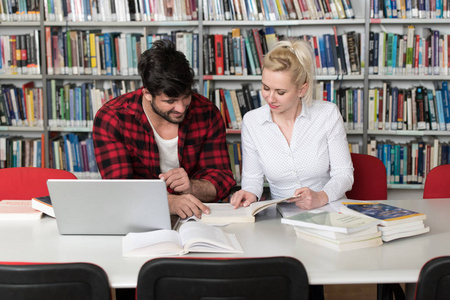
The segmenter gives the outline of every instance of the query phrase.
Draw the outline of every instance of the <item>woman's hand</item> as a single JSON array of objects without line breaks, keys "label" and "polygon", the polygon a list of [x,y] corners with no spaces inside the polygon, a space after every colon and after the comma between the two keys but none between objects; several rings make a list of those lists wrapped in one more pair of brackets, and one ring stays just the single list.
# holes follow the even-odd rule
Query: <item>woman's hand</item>
[{"label": "woman's hand", "polygon": [[308,188],[304,187],[296,190],[294,194],[297,197],[287,201],[290,202],[295,202],[296,206],[300,208],[300,209],[309,210],[323,206],[328,203],[328,196],[324,191],[316,192]]},{"label": "woman's hand", "polygon": [[234,208],[238,208],[240,206],[246,207],[250,205],[252,203],[257,201],[257,199],[256,195],[250,192],[248,192],[244,190],[240,190],[235,193],[232,196],[230,200],[231,205],[235,206],[234,207]]}]

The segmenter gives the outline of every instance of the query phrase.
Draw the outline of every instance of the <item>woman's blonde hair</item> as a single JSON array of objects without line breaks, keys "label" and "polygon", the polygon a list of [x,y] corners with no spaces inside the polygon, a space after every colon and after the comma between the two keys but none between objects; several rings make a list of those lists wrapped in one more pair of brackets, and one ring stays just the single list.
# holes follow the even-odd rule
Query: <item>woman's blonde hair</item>
[{"label": "woman's blonde hair", "polygon": [[267,53],[264,58],[263,63],[264,68],[273,71],[289,71],[292,76],[292,83],[300,87],[306,82],[308,85],[307,90],[303,97],[303,103],[310,105],[313,99],[313,91],[315,84],[315,74],[314,55],[310,44],[305,41],[296,39],[289,39],[287,40],[279,41],[272,50]]}]

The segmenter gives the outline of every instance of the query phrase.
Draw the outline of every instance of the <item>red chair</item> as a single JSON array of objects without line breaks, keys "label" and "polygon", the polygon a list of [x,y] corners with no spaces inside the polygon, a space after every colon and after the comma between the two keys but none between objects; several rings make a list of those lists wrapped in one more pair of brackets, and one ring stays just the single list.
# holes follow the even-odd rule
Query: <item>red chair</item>
[{"label": "red chair", "polygon": [[370,155],[351,153],[354,170],[354,183],[352,189],[346,193],[347,198],[358,200],[387,200],[387,182],[386,169],[382,161],[376,157]]},{"label": "red chair", "polygon": [[436,167],[431,170],[426,177],[424,188],[423,197],[424,199],[441,198],[450,198],[450,186],[449,182],[450,172],[450,163],[445,165],[441,165]]},{"label": "red chair", "polygon": [[[346,193],[347,198],[358,200],[387,200],[387,180],[386,169],[382,161],[376,157],[370,155],[351,153],[354,170],[354,181],[352,189]],[[394,299],[398,300],[405,299],[405,296],[400,284],[395,283],[393,284],[377,284],[377,299]]]},{"label": "red chair", "polygon": [[0,180],[1,184],[0,195],[0,200],[8,199],[11,200],[27,200],[35,197],[48,196],[49,194],[47,186],[47,179],[78,179],[75,175],[68,171],[48,168],[24,167],[18,167],[16,168],[10,168],[0,169]]}]

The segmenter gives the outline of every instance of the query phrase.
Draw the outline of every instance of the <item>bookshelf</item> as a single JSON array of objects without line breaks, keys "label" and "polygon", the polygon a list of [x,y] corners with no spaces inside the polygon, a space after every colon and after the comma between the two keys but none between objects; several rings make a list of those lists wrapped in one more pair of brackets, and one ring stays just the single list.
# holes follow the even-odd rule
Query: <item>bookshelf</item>
[{"label": "bookshelf", "polygon": [[[51,92],[49,83],[58,80],[78,86],[84,83],[91,83],[106,90],[112,81],[136,82],[137,85],[140,79],[138,75],[109,75],[49,74],[47,69],[45,47],[46,43],[45,34],[46,26],[56,30],[89,31],[136,33],[143,35],[168,33],[172,31],[183,30],[198,34],[199,49],[202,49],[204,34],[226,34],[233,28],[248,29],[273,27],[277,33],[286,36],[300,36],[308,34],[318,35],[333,34],[333,26],[335,26],[339,35],[352,31],[361,33],[362,55],[365,64],[361,66],[361,74],[340,76],[334,75],[318,75],[317,82],[334,82],[335,87],[339,85],[345,87],[360,88],[364,96],[362,116],[362,128],[347,130],[349,142],[359,145],[360,153],[367,153],[370,141],[384,142],[390,140],[401,143],[407,143],[413,140],[420,139],[429,142],[436,138],[443,143],[448,143],[450,139],[450,131],[414,130],[387,130],[369,129],[369,90],[386,83],[404,88],[414,87],[419,85],[432,88],[434,82],[450,81],[450,75],[429,75],[425,76],[409,75],[381,75],[369,74],[369,36],[371,31],[383,31],[404,34],[404,26],[414,25],[417,31],[429,27],[439,29],[441,34],[450,34],[448,27],[450,19],[402,19],[372,18],[371,0],[351,2],[355,13],[355,19],[289,20],[244,20],[240,21],[210,20],[203,20],[203,2],[215,3],[215,1],[197,1],[199,20],[167,20],[149,21],[142,15],[139,21],[66,21],[46,20],[44,0],[40,2],[40,21],[2,21],[1,27],[7,29],[0,34],[24,34],[36,29],[40,31],[40,45],[41,74],[25,75],[0,74],[0,84],[15,84],[20,87],[27,82],[32,81],[43,90],[43,99],[48,99]],[[49,102],[43,101],[43,127],[32,127],[0,126],[0,135],[20,135],[37,138],[42,135],[44,145],[48,145],[56,136],[73,132],[86,136],[91,132],[90,126],[55,126],[49,114]],[[205,74],[204,67],[205,61],[201,52],[199,51],[198,60],[198,74],[196,78],[196,86],[201,94],[207,83],[212,84],[212,88],[233,89],[240,87],[242,83],[249,83],[254,90],[259,89],[261,75],[246,75],[242,76]],[[389,184],[390,189],[421,189],[421,184]],[[239,141],[239,129],[226,129],[230,142]],[[42,163],[46,166],[51,166],[52,155],[46,146]]]},{"label": "bookshelf", "polygon": [[[431,73],[426,72],[424,67],[427,59],[422,53],[425,49],[424,43],[429,37],[428,28],[439,31],[438,36],[444,40],[449,33],[448,28],[449,21],[448,16],[448,11],[446,7],[445,14],[438,18],[423,13],[422,18],[403,17],[399,10],[399,18],[372,18],[372,11],[369,9],[369,32],[383,32],[395,34],[403,45],[399,44],[398,48],[405,47],[404,53],[408,52],[408,26],[413,26],[414,32],[414,40],[418,39],[418,48],[414,42],[414,50],[420,49],[412,55],[417,61],[417,67],[414,69],[414,59],[411,72],[406,68],[397,68],[397,72],[389,74],[381,72],[377,74],[368,73],[369,89],[379,88],[386,83],[401,90],[410,91],[412,95],[420,88],[433,91],[432,104],[428,109],[432,107],[437,114],[438,104],[437,92],[441,90],[442,83],[449,80],[448,66],[441,68],[436,74],[433,69]],[[419,122],[414,122],[415,115],[414,108],[408,111],[409,93],[405,92],[407,96],[403,102],[406,106],[403,115],[403,128],[385,127],[374,128],[369,125],[367,129],[368,140],[369,144],[375,141],[376,145],[384,144],[383,147],[391,147],[387,144],[399,147],[424,143],[424,153],[423,157],[424,169],[423,174],[419,174],[418,178],[403,176],[403,182],[411,180],[413,183],[402,183],[397,170],[394,176],[388,177],[388,187],[392,190],[403,190],[409,193],[416,191],[421,194],[427,171],[435,165],[450,162],[441,159],[446,156],[444,147],[448,144],[450,137],[450,132],[436,124],[436,129],[432,130],[430,122],[426,122],[426,127],[419,128]],[[428,5],[436,5],[437,1],[423,1]],[[438,58],[447,65],[447,60],[442,56]],[[369,115],[373,113],[370,104],[367,108]],[[396,62],[402,62],[398,55]],[[408,61],[405,55],[405,63],[406,66]],[[388,175],[394,170],[387,170]],[[420,172],[420,164],[418,160],[419,170]],[[371,150],[367,149],[370,155]],[[410,125],[409,121],[413,121]]]}]

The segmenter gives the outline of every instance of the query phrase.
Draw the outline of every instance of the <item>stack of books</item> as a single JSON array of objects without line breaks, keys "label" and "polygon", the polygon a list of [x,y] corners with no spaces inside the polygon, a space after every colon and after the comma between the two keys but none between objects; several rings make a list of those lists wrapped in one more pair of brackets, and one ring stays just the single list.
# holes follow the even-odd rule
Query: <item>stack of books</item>
[{"label": "stack of books", "polygon": [[378,228],[381,233],[382,240],[386,242],[401,238],[418,235],[429,232],[430,228],[423,223],[426,218],[425,214],[381,203],[367,202],[343,202],[344,206],[342,210],[347,213],[355,213],[359,215],[363,215],[374,218],[380,221]]},{"label": "stack of books", "polygon": [[377,227],[380,222],[377,220],[363,216],[359,216],[334,212],[323,211],[318,213],[310,212],[305,212],[289,217],[282,218],[281,223],[286,224],[293,225],[297,236],[302,239],[320,245],[339,251],[346,251],[378,246],[382,244],[381,233]]}]

